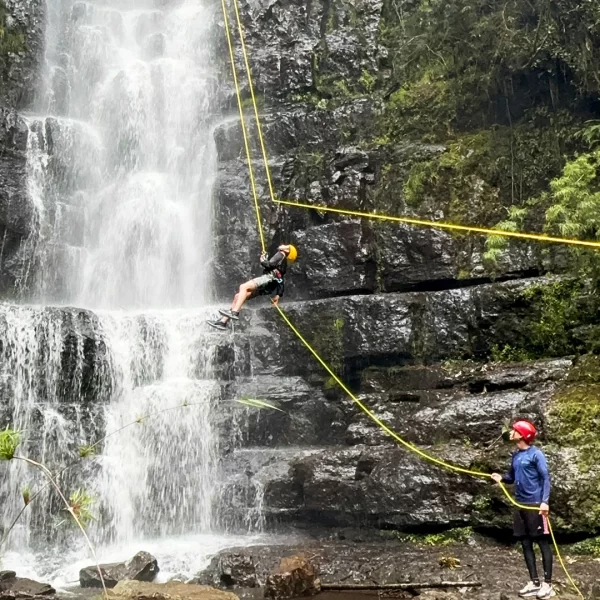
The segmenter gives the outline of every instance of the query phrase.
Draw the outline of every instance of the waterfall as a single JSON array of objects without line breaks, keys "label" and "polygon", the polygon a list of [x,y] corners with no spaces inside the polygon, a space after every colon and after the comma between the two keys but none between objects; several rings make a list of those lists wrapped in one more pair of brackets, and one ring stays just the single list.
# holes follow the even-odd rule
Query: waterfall
[{"label": "waterfall", "polygon": [[196,307],[208,298],[211,220],[211,192],[216,170],[216,155],[211,134],[211,111],[217,91],[215,77],[210,68],[210,38],[211,10],[205,0],[174,2],[115,0],[111,2],[72,2],[49,0],[50,23],[47,32],[47,71],[38,102],[43,116],[30,118],[32,130],[40,132],[36,151],[44,156],[43,181],[36,183],[43,197],[43,223],[40,233],[44,250],[36,291],[38,301],[68,303],[94,308],[143,308]]},{"label": "waterfall", "polygon": [[[36,209],[36,235],[30,240],[35,258],[21,283],[30,287],[35,305],[0,304],[0,420],[23,431],[22,454],[47,462],[55,473],[76,462],[60,479],[67,492],[82,486],[95,500],[90,535],[111,559],[111,549],[155,549],[162,559],[170,543],[155,541],[170,536],[210,535],[219,522],[214,513],[220,497],[218,419],[222,419],[221,386],[213,371],[215,333],[205,331],[210,286],[212,189],[216,175],[216,153],[212,132],[218,85],[210,66],[212,5],[206,0],[47,0],[46,67],[35,110],[29,116],[29,196]],[[76,566],[91,562],[76,532],[59,526],[60,503],[50,489],[43,489],[42,501],[30,506],[10,536],[0,567],[25,569],[64,582],[76,576]],[[0,480],[0,534],[8,528],[20,510],[24,486],[37,493],[44,486],[39,474],[17,462],[8,466],[8,476]],[[93,455],[79,460],[80,449],[99,442]],[[169,558],[172,569],[189,569],[195,564]],[[48,557],[48,544],[71,549]],[[203,550],[224,544],[224,538],[214,538]],[[253,513],[252,528],[260,521],[260,510]],[[196,563],[204,548],[195,546]]]}]

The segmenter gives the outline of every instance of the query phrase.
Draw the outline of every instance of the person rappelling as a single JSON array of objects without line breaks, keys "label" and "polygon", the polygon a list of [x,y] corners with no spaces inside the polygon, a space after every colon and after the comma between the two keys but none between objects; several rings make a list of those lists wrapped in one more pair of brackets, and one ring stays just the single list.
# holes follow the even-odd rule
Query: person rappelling
[{"label": "person rappelling", "polygon": [[214,328],[223,331],[227,329],[230,320],[237,321],[242,307],[248,299],[258,296],[274,294],[273,302],[276,306],[284,293],[286,271],[288,262],[294,262],[297,258],[297,250],[293,245],[285,244],[279,246],[277,251],[270,259],[264,251],[260,257],[260,263],[263,269],[263,275],[241,284],[234,298],[230,310],[219,309],[220,319],[213,320],[209,319],[207,323]]}]

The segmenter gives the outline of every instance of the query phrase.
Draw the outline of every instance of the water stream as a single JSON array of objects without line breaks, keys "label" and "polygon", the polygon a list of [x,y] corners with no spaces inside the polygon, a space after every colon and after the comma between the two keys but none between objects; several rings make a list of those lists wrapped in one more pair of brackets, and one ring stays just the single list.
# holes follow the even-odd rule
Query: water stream
[{"label": "water stream", "polygon": [[[29,194],[36,209],[37,234],[32,238],[35,260],[23,277],[32,288],[34,305],[0,304],[0,419],[24,431],[21,451],[58,469],[76,460],[80,449],[129,424],[136,424],[106,439],[95,453],[67,472],[62,480],[67,491],[81,487],[95,499],[90,531],[103,559],[128,558],[133,550],[157,548],[170,572],[190,572],[228,538],[216,532],[221,494],[218,474],[220,387],[212,372],[212,339],[204,325],[210,292],[212,190],[216,174],[216,152],[212,134],[215,105],[219,91],[211,63],[211,38],[214,6],[206,0],[48,0],[45,71],[34,113],[29,115]],[[82,540],[62,522],[58,500],[47,489],[41,501],[28,509],[9,538],[0,568],[22,567],[18,570],[66,584],[86,556]],[[39,490],[43,481],[27,466],[12,463],[0,483],[0,532],[8,527],[21,509],[23,487]],[[249,531],[261,526],[260,509],[247,519]],[[69,552],[47,552],[63,544]],[[145,420],[139,416],[172,409]]]}]

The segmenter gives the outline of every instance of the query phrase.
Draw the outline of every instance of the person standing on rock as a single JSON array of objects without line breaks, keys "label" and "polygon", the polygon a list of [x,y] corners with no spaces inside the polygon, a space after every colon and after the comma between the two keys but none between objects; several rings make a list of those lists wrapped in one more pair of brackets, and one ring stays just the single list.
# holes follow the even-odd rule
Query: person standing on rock
[{"label": "person standing on rock", "polygon": [[249,299],[259,295],[275,294],[272,302],[276,305],[284,293],[284,281],[288,262],[294,262],[297,257],[297,249],[292,245],[287,244],[278,246],[278,250],[270,259],[266,253],[260,255],[260,263],[263,269],[263,275],[241,284],[229,310],[218,310],[223,318],[215,320],[207,320],[208,324],[214,328],[223,331],[227,329],[230,320],[238,320],[240,311],[245,302]]},{"label": "person standing on rock", "polygon": [[[517,445],[517,451],[513,453],[510,470],[504,476],[494,472],[490,477],[497,483],[515,484],[515,500],[521,504],[538,508],[540,510],[530,510],[515,508],[513,522],[514,536],[521,540],[526,564],[531,581],[519,591],[519,596],[546,599],[555,595],[552,585],[552,574],[553,558],[550,544],[548,520],[550,488],[550,477],[545,454],[538,448],[531,445],[537,433],[535,426],[526,420],[519,420],[513,424],[510,439]],[[545,581],[541,582],[538,574],[534,549],[534,540],[540,546]]]}]

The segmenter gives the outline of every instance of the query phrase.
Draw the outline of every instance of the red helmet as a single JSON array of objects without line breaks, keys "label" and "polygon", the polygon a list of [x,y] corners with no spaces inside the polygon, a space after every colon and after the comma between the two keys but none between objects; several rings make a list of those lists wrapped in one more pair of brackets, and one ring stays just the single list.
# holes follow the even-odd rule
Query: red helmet
[{"label": "red helmet", "polygon": [[512,429],[521,435],[524,441],[528,443],[533,441],[537,433],[535,426],[531,422],[523,420],[519,420],[513,424]]}]

